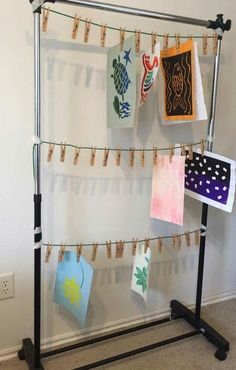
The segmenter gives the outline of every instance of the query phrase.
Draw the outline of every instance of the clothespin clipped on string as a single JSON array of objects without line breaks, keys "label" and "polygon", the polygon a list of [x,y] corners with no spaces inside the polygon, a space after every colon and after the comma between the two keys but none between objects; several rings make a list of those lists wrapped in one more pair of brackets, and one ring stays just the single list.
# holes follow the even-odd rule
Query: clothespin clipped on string
[{"label": "clothespin clipped on string", "polygon": [[88,43],[90,30],[91,26],[91,18],[89,21],[86,17],[85,24],[84,38],[84,42],[87,43]]},{"label": "clothespin clipped on string", "polygon": [[104,150],[103,165],[105,168],[107,166],[109,154],[110,149],[109,148],[105,148]]},{"label": "clothespin clipped on string", "polygon": [[50,7],[48,8],[43,8],[42,23],[42,30],[43,32],[47,32],[48,26],[49,15],[50,11]]},{"label": "clothespin clipped on string", "polygon": [[177,51],[179,50],[180,46],[180,34],[175,34],[175,44]]},{"label": "clothespin clipped on string", "polygon": [[185,238],[187,247],[190,247],[191,245],[190,232],[185,232]]},{"label": "clothespin clipped on string", "polygon": [[79,160],[80,150],[81,148],[80,147],[76,147],[74,153],[74,157],[73,164],[76,165],[77,165]]},{"label": "clothespin clipped on string", "polygon": [[99,243],[93,243],[92,250],[91,260],[93,263],[96,259],[98,244]]},{"label": "clothespin clipped on string", "polygon": [[130,148],[129,153],[129,161],[130,167],[133,167],[134,166],[134,162],[135,148]]},{"label": "clothespin clipped on string", "polygon": [[120,254],[120,245],[119,241],[116,241],[116,249],[115,258],[118,259]]},{"label": "clothespin clipped on string", "polygon": [[76,13],[73,21],[72,32],[71,36],[73,40],[74,38],[74,41],[77,37],[78,32],[79,28],[80,20],[81,17],[77,17],[77,15]]},{"label": "clothespin clipped on string", "polygon": [[121,156],[121,148],[117,148],[116,151],[116,166],[120,166]]},{"label": "clothespin clipped on string", "polygon": [[163,49],[165,55],[167,52],[169,41],[169,34],[167,33],[168,34],[164,34],[163,45]]},{"label": "clothespin clipped on string", "polygon": [[80,257],[82,253],[83,246],[84,245],[80,244],[76,246],[77,258],[77,262],[79,262],[80,261]]},{"label": "clothespin clipped on string", "polygon": [[171,247],[174,248],[176,247],[176,234],[173,234],[171,238]]},{"label": "clothespin clipped on string", "polygon": [[48,152],[47,161],[50,162],[51,162],[53,156],[54,148],[54,143],[53,145],[50,141]]},{"label": "clothespin clipped on string", "polygon": [[53,245],[49,244],[47,246],[45,258],[45,263],[48,263],[52,252],[52,246]]},{"label": "clothespin clipped on string", "polygon": [[120,240],[119,245],[119,258],[123,258],[124,251],[125,241]]},{"label": "clothespin clipped on string", "polygon": [[208,34],[203,34],[203,55],[207,55],[208,51]]},{"label": "clothespin clipped on string", "polygon": [[181,144],[181,156],[186,156],[186,151],[185,144]]},{"label": "clothespin clipped on string", "polygon": [[106,241],[106,248],[107,254],[107,258],[110,259],[112,258],[112,245],[111,241],[107,242],[109,241]]},{"label": "clothespin clipped on string", "polygon": [[158,244],[157,242],[158,246],[157,244],[158,248],[158,252],[161,253],[162,252],[163,244],[163,240],[164,239],[160,238],[158,240]]},{"label": "clothespin clipped on string", "polygon": [[139,53],[140,51],[141,35],[141,31],[139,30],[135,30],[135,45],[136,53]]},{"label": "clothespin clipped on string", "polygon": [[189,160],[193,160],[193,146],[194,145],[190,144],[188,146],[188,158]]},{"label": "clothespin clipped on string", "polygon": [[132,242],[132,256],[135,256],[136,255],[137,243],[137,239],[134,239],[133,237]]},{"label": "clothespin clipped on string", "polygon": [[189,34],[188,37],[188,41],[191,41],[192,39],[192,34]]},{"label": "clothespin clipped on string", "polygon": [[215,32],[214,31],[213,38],[213,46],[212,51],[213,49],[213,54],[215,55],[217,54],[218,40],[218,34]]},{"label": "clothespin clipped on string", "polygon": [[158,148],[157,147],[153,147],[153,165],[156,166],[158,158]]},{"label": "clothespin clipped on string", "polygon": [[145,149],[140,149],[140,157],[141,167],[144,167],[145,165]]},{"label": "clothespin clipped on string", "polygon": [[150,244],[150,240],[146,238],[145,237],[144,250],[145,255],[147,253],[147,249],[148,249]]},{"label": "clothespin clipped on string", "polygon": [[201,139],[200,141],[200,145],[201,155],[204,156],[205,146],[204,139]]},{"label": "clothespin clipped on string", "polygon": [[62,262],[64,258],[65,250],[65,245],[63,244],[61,244],[58,257],[58,262]]},{"label": "clothespin clipped on string", "polygon": [[105,47],[106,37],[107,28],[107,24],[102,24],[101,26],[101,30],[100,43],[101,47]]},{"label": "clothespin clipped on string", "polygon": [[60,159],[60,162],[64,162],[65,160],[66,146],[66,142],[65,144],[61,143]]},{"label": "clothespin clipped on string", "polygon": [[152,32],[151,35],[151,41],[152,55],[155,51],[155,46],[157,42],[157,34],[156,32]]},{"label": "clothespin clipped on string", "polygon": [[94,166],[96,153],[96,147],[91,147],[90,163],[90,166]]},{"label": "clothespin clipped on string", "polygon": [[172,161],[175,151],[175,149],[174,145],[170,145],[169,150],[169,160],[171,164],[172,162]]},{"label": "clothespin clipped on string", "polygon": [[178,249],[181,249],[182,242],[181,237],[180,235],[176,235],[176,245]]},{"label": "clothespin clipped on string", "polygon": [[199,246],[200,240],[200,234],[199,230],[197,230],[194,232],[195,240],[195,245]]},{"label": "clothespin clipped on string", "polygon": [[123,48],[125,39],[125,28],[120,27],[120,49],[122,52]]}]

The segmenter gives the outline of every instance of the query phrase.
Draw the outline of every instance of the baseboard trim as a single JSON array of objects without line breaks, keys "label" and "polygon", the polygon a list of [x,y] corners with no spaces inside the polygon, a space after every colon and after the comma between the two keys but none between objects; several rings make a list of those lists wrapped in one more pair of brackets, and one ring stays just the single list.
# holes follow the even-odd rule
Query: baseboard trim
[{"label": "baseboard trim", "polygon": [[[142,315],[138,315],[127,321],[127,319],[115,321],[108,324],[100,325],[91,329],[92,330],[87,329],[81,330],[77,332],[63,334],[50,338],[48,338],[42,341],[42,349],[49,349],[56,346],[61,345],[66,345],[73,341],[80,340],[87,338],[91,336],[99,335],[104,334],[110,331],[118,330],[132,325],[137,325],[146,322],[161,318],[167,316],[170,312],[169,308],[164,308],[157,311]],[[202,304],[204,306],[236,298],[236,290],[228,292],[219,294],[206,297],[203,297]],[[17,353],[21,346],[16,346],[14,347],[8,348],[0,351],[0,362],[16,357]],[[190,302],[184,302],[190,308],[194,308],[194,301]]]}]

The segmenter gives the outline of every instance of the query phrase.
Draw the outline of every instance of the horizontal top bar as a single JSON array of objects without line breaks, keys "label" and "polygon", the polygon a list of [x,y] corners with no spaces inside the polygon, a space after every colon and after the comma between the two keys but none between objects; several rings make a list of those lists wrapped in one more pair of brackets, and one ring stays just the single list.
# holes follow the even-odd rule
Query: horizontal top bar
[{"label": "horizontal top bar", "polygon": [[187,17],[180,16],[157,12],[124,6],[104,3],[88,0],[51,0],[53,1],[48,0],[48,2],[53,2],[82,6],[97,9],[114,12],[132,15],[149,18],[157,19],[174,22],[181,23],[189,24],[199,26],[206,27],[206,28],[210,26],[210,20],[204,20]]}]

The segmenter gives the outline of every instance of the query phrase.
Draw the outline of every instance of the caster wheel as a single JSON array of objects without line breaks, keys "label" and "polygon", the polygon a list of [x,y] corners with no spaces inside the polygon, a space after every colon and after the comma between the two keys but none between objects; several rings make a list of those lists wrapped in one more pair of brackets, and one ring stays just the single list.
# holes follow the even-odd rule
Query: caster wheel
[{"label": "caster wheel", "polygon": [[224,361],[227,357],[227,353],[225,351],[218,349],[215,353],[215,357],[220,361]]},{"label": "caster wheel", "polygon": [[24,350],[22,349],[18,351],[18,356],[19,360],[25,360],[25,357]]}]

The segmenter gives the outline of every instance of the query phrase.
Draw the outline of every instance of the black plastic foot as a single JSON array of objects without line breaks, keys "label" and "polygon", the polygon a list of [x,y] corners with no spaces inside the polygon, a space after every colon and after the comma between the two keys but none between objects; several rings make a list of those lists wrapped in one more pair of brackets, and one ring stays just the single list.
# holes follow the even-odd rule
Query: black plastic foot
[{"label": "black plastic foot", "polygon": [[19,360],[23,361],[24,359],[25,361],[25,356],[24,349],[23,348],[18,351],[18,356]]},{"label": "black plastic foot", "polygon": [[227,356],[227,353],[226,352],[219,349],[215,352],[215,357],[220,361],[222,361],[226,360]]}]

